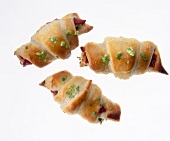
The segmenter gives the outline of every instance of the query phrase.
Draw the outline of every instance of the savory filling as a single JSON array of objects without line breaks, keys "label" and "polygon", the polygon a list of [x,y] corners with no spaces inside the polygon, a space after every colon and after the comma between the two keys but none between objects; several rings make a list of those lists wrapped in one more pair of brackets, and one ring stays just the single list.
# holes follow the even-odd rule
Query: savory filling
[{"label": "savory filling", "polygon": [[84,23],[85,25],[86,20],[83,20],[78,18],[74,18],[74,22],[76,30],[80,30],[78,29],[81,28]]},{"label": "savory filling", "polygon": [[56,96],[58,93],[57,89],[56,91],[52,91],[51,89],[51,93],[53,93],[53,96]]},{"label": "savory filling", "polygon": [[85,51],[85,47],[80,47],[80,48],[82,52],[80,60],[80,65],[81,67],[89,65],[89,62]]},{"label": "savory filling", "polygon": [[21,66],[22,64],[24,68],[26,66],[28,65],[31,65],[32,63],[26,59],[21,56],[19,56]]},{"label": "savory filling", "polygon": [[100,114],[104,112],[106,112],[106,110],[102,105],[99,110],[99,112]]},{"label": "savory filling", "polygon": [[154,68],[155,66],[156,61],[157,57],[157,55],[153,54],[149,67],[150,67]]},{"label": "savory filling", "polygon": [[45,80],[43,81],[38,85],[43,86],[45,85]]}]

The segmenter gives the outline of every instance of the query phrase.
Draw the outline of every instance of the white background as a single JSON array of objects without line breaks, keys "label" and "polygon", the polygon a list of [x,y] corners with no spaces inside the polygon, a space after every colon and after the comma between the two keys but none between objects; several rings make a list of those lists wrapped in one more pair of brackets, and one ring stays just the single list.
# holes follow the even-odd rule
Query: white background
[{"label": "white background", "polygon": [[[90,41],[99,42],[103,42],[104,37],[109,36],[119,37],[120,36],[137,38],[140,41],[149,40],[154,42],[159,48],[163,65],[170,74],[170,1],[166,0],[140,0],[142,1],[132,0],[127,1],[119,0],[103,0],[99,1],[86,0],[82,1],[74,0],[61,1],[53,0],[30,0],[26,1],[20,0],[1,0],[0,9],[0,43],[1,47],[0,56],[0,131],[0,141],[64,141],[68,140],[77,141],[92,141],[96,140],[100,141],[105,140],[126,141],[170,141],[170,77],[162,74],[154,73],[148,73],[138,76],[134,76],[127,80],[120,80],[114,77],[113,74],[106,75],[96,74],[87,67],[83,68],[79,68],[79,60],[76,58],[81,55],[79,47]],[[54,101],[51,93],[46,89],[37,85],[48,76],[54,73],[64,69],[68,70],[75,75],[81,75],[88,79],[92,79],[94,83],[100,87],[105,95],[113,101],[119,103],[122,109],[122,113],[120,122],[105,121],[102,125],[89,123],[77,115],[71,116],[63,113],[58,104]],[[56,61],[46,67],[39,69],[32,65],[24,68],[19,64],[19,60],[14,55],[14,51],[23,44],[27,43],[35,32],[44,24],[56,18],[59,18],[71,12],[77,12],[82,19],[87,19],[86,23],[93,25],[94,29],[89,33],[80,36],[80,46],[73,51],[71,56],[68,60],[60,61]]]}]

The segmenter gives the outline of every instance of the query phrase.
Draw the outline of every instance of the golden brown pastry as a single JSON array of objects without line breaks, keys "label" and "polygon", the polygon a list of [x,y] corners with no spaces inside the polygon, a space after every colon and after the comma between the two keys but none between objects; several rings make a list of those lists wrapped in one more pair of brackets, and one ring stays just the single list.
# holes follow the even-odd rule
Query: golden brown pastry
[{"label": "golden brown pastry", "polygon": [[44,25],[31,37],[31,41],[28,43],[23,45],[19,48],[16,50],[14,54],[19,58],[20,62],[23,66],[28,66],[26,65],[32,64],[36,65],[38,67],[43,67],[47,65],[53,61],[57,59],[66,59],[70,57],[71,53],[72,50],[76,48],[79,44],[78,39],[78,35],[80,35],[89,32],[93,27],[85,23],[87,21],[80,19],[80,18],[77,13],[71,13],[67,15],[60,19],[56,19],[51,22],[49,22]]},{"label": "golden brown pastry", "polygon": [[168,74],[162,65],[160,55],[157,46],[153,43],[149,41],[140,42],[137,40],[133,38],[129,38],[119,37],[120,38],[112,37],[106,37],[103,43],[99,43],[99,44],[92,42],[87,43],[84,47],[81,47],[82,52],[80,65],[81,67],[85,66],[89,66],[91,69],[97,73],[102,73],[106,74],[108,73],[112,73],[117,77],[121,79],[127,79],[134,75],[142,74],[148,71],[151,72],[157,72],[165,74]]},{"label": "golden brown pastry", "polygon": [[74,76],[69,72],[64,70],[54,74],[46,78],[40,85],[45,87],[49,89],[53,94],[54,98],[55,101],[59,103],[61,108],[65,113],[70,114],[78,114],[83,118],[87,120],[91,123],[102,123],[102,121],[107,119],[117,121],[119,121],[121,112],[119,105],[113,102],[104,96],[103,97],[101,89],[97,86],[98,85],[92,84],[92,80],[88,80],[80,76]]}]

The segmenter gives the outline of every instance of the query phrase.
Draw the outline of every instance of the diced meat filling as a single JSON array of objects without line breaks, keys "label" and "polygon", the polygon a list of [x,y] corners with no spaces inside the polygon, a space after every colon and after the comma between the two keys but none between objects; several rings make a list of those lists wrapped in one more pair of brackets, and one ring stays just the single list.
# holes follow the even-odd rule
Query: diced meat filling
[{"label": "diced meat filling", "polygon": [[74,18],[74,23],[77,31],[84,23],[85,25],[86,20],[83,20],[78,18]]},{"label": "diced meat filling", "polygon": [[100,114],[104,112],[106,112],[106,110],[102,105],[99,110],[99,112]]},{"label": "diced meat filling", "polygon": [[51,89],[51,91],[53,94],[53,96],[56,96],[58,92],[56,89],[56,91],[52,91]]},{"label": "diced meat filling", "polygon": [[32,63],[26,59],[21,56],[19,56],[21,65],[23,65],[23,67],[28,66],[26,65],[31,65]]}]

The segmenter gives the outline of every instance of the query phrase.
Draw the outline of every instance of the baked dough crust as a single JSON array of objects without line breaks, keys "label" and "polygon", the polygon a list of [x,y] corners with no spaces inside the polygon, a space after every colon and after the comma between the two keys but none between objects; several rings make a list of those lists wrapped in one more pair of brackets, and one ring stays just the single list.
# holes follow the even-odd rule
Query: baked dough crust
[{"label": "baked dough crust", "polygon": [[[120,106],[116,103],[113,102],[103,95],[101,90],[97,85],[92,83],[92,80],[88,80],[84,78],[81,76],[74,76],[69,72],[64,70],[47,77],[44,81],[39,84],[49,89],[53,94],[54,92],[54,100],[58,103],[59,103],[61,108],[65,113],[73,115],[74,114],[78,114],[83,118],[90,122],[91,123],[101,123],[102,120],[108,120],[106,119],[117,121],[121,120],[120,119],[121,111]],[[65,78],[64,82],[63,83],[63,78]],[[68,95],[71,93],[73,95]],[[76,88],[78,88],[77,92]]]},{"label": "baked dough crust", "polygon": [[[87,43],[84,47],[84,50],[81,55],[81,60],[80,65],[81,67],[85,66],[89,66],[91,69],[97,73],[102,73],[106,74],[108,73],[112,73],[117,77],[121,79],[127,79],[136,74],[137,75],[142,74],[148,71],[151,72],[158,72],[166,74],[168,74],[162,65],[160,55],[157,47],[153,42],[149,41],[140,42],[137,40],[133,38],[115,37],[106,37],[103,43],[99,43],[99,44],[92,42]],[[102,58],[104,55],[108,55],[108,62],[104,62],[103,63]],[[129,50],[135,54],[130,54],[127,50],[127,49],[131,49]],[[121,56],[117,57],[118,53]]]},{"label": "baked dough crust", "polygon": [[[77,13],[70,13],[60,19],[56,19],[52,21],[47,23],[41,27],[40,28],[31,38],[31,41],[28,43],[23,45],[17,49],[14,53],[19,59],[22,65],[26,67],[25,61],[35,65],[40,68],[45,66],[57,59],[66,59],[70,57],[71,53],[71,51],[75,49],[79,44],[78,35],[80,35],[89,32],[93,27],[85,23],[85,20],[80,19],[80,18]],[[79,23],[76,23],[76,20],[79,20]],[[81,25],[81,27],[77,28],[78,25]],[[66,34],[69,30],[69,34],[71,35]],[[63,42],[63,45],[60,44]]]}]

